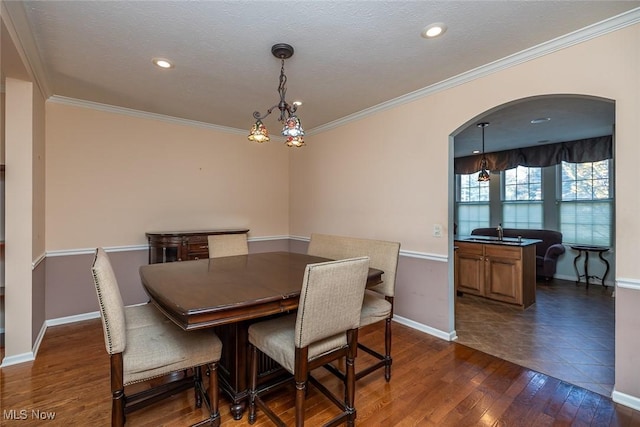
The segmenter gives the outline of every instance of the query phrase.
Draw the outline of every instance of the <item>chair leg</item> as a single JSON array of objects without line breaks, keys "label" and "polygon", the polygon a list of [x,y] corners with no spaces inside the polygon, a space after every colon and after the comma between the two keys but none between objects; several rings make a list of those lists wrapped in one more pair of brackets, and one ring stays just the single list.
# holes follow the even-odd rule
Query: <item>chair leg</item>
[{"label": "chair leg", "polygon": [[346,359],[345,399],[345,411],[347,415],[347,425],[351,427],[355,426],[356,411],[355,406],[355,360],[357,349],[357,330],[351,330],[347,332],[348,337],[349,347]]},{"label": "chair leg", "polygon": [[210,405],[210,411],[211,425],[214,427],[220,426],[219,400],[219,396],[217,368],[217,363],[210,363],[209,366],[209,381],[208,394]]},{"label": "chair leg", "polygon": [[303,427],[304,425],[306,396],[307,392],[307,383],[309,374],[308,372],[309,368],[308,361],[308,347],[299,348],[295,347],[295,357],[294,378],[296,391],[295,402],[295,415],[296,427]]},{"label": "chair leg", "polygon": [[301,381],[296,380],[295,383],[296,390],[295,403],[295,409],[296,427],[304,427],[305,410],[305,406],[307,386],[307,382],[306,378]]},{"label": "chair leg", "polygon": [[385,378],[386,382],[389,382],[391,378],[391,367],[392,363],[391,352],[392,334],[391,327],[391,319],[390,317],[385,320]]},{"label": "chair leg", "polygon": [[111,420],[112,427],[122,427],[125,423],[125,414],[124,410],[125,404],[124,386],[123,377],[123,364],[122,353],[115,353],[110,356],[110,369],[112,397],[112,422]]},{"label": "chair leg", "polygon": [[254,424],[256,420],[256,412],[255,403],[257,384],[257,348],[249,343],[250,349],[250,379],[249,402],[249,411],[248,420],[250,424]]},{"label": "chair leg", "polygon": [[124,404],[124,393],[122,389],[113,392],[112,397],[112,427],[123,427],[125,423]]}]

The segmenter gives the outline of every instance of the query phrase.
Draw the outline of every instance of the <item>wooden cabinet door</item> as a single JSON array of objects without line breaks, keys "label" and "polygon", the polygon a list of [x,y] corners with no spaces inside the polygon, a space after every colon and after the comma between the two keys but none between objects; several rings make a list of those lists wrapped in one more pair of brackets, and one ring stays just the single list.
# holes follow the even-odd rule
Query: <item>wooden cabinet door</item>
[{"label": "wooden cabinet door", "polygon": [[485,245],[485,284],[484,295],[489,298],[496,300],[522,305],[522,273],[521,248],[497,245]]},{"label": "wooden cabinet door", "polygon": [[457,264],[455,268],[457,272],[456,281],[456,291],[459,292],[483,296],[484,294],[484,268],[483,245],[477,244],[470,244],[458,243],[457,258]]}]

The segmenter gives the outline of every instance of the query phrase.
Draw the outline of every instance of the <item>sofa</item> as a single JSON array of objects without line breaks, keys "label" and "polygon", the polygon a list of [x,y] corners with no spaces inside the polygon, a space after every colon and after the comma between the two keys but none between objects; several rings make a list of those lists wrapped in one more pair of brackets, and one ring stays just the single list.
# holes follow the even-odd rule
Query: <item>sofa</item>
[{"label": "sofa", "polygon": [[[562,233],[551,230],[527,229],[519,229],[503,228],[503,237],[516,237],[521,236],[522,238],[542,240],[536,246],[536,276],[543,279],[548,280],[552,279],[556,271],[556,267],[559,256],[565,252],[565,248],[562,243]],[[497,237],[498,233],[497,228],[478,228],[471,231],[471,235],[475,235],[490,236]]]}]

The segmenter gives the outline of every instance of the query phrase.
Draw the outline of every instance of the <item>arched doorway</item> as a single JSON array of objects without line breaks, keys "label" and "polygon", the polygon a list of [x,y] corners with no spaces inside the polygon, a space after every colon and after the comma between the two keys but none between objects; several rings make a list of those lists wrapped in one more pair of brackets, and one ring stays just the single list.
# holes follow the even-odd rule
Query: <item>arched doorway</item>
[{"label": "arched doorway", "polygon": [[[458,342],[605,395],[610,396],[614,381],[614,302],[611,297],[613,286],[605,288],[593,282],[587,290],[584,282],[577,286],[574,262],[577,253],[570,248],[603,224],[581,218],[572,225],[569,215],[573,207],[584,208],[589,205],[609,206],[608,241],[601,243],[614,248],[614,210],[613,137],[615,126],[615,104],[612,100],[578,95],[549,95],[522,99],[501,105],[473,118],[454,133],[454,158],[474,156],[473,149],[481,149],[481,130],[476,126],[480,122],[488,122],[485,132],[485,153],[496,156],[515,149],[521,157],[530,155],[529,149],[545,152],[560,144],[610,135],[611,159],[590,159],[586,154],[576,166],[570,163],[518,166],[518,171],[491,171],[491,179],[482,190],[478,190],[477,181],[460,173],[456,175],[454,215],[460,237],[481,226],[494,228],[502,223],[505,228],[531,228],[564,231],[565,253],[560,256],[553,280],[538,282],[535,304],[524,310],[485,298],[464,294],[456,299],[455,319]],[[572,201],[567,198],[571,190],[580,192],[580,186],[594,183],[594,176],[585,175],[586,168],[594,166],[595,160],[605,162],[607,177],[601,176],[602,171],[596,171],[596,180],[607,179],[608,194],[587,200],[580,194]],[[592,256],[589,275],[604,276],[605,265]],[[615,272],[613,250],[606,255]],[[469,197],[474,191],[484,191],[485,197]],[[606,280],[612,285],[615,274],[610,271]],[[469,221],[464,216],[467,208],[474,215]],[[461,183],[465,178],[468,188],[464,189]],[[571,166],[575,175],[570,177]]]}]

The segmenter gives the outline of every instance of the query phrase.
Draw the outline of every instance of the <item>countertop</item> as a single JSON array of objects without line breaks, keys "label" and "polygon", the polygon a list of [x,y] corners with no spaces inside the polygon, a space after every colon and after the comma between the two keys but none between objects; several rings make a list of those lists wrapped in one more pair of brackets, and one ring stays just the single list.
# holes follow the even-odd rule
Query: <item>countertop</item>
[{"label": "countertop", "polygon": [[523,247],[536,244],[543,241],[539,239],[532,239],[512,237],[504,237],[502,240],[496,237],[488,236],[474,235],[472,236],[464,236],[455,239],[455,242],[463,242],[485,244],[489,244],[510,246],[514,246]]}]

